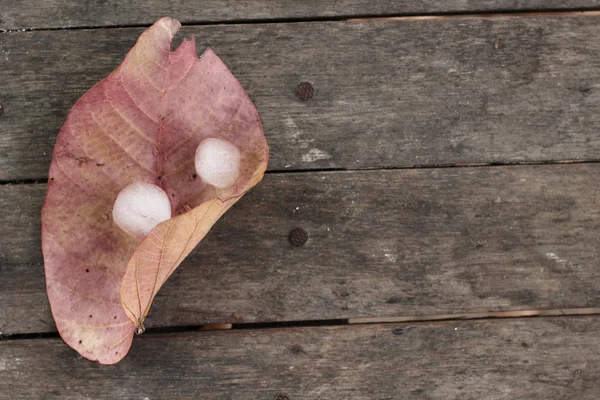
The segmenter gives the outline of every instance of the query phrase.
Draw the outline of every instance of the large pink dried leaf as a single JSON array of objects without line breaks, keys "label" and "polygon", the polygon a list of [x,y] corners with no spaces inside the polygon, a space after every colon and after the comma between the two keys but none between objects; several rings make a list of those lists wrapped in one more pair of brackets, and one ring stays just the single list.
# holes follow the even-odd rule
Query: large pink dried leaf
[{"label": "large pink dried leaf", "polygon": [[[179,21],[164,17],[141,35],[137,43],[117,69],[91,89],[75,104],[58,136],[51,165],[49,187],[42,215],[42,236],[48,296],[58,329],[63,339],[85,357],[104,363],[116,363],[128,352],[136,325],[141,325],[158,289],[222,214],[250,188],[262,178],[267,164],[268,150],[257,112],[239,83],[217,56],[209,49],[198,60],[194,39],[184,41],[176,51],[170,51],[171,40],[180,27]],[[120,190],[138,180],[162,186],[170,198],[173,218],[160,224],[141,242],[121,231],[111,219],[113,204]],[[210,137],[225,139],[235,144],[241,152],[240,176],[234,185],[225,189],[217,189],[203,182],[195,173],[194,154],[199,142]]]}]

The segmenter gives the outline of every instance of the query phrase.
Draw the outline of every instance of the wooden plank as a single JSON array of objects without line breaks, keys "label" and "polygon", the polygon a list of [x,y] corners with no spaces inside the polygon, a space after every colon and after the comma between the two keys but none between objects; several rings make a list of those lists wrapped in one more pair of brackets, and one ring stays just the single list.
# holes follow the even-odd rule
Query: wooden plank
[{"label": "wooden plank", "polygon": [[[380,317],[519,310],[596,307],[600,299],[600,280],[598,240],[600,233],[600,193],[589,189],[600,186],[600,164],[572,164],[568,165],[368,171],[289,174],[270,174],[218,222],[212,231],[162,288],[146,321],[148,327],[216,323]],[[0,331],[7,333],[51,332],[55,330],[46,299],[39,239],[39,212],[46,185],[0,186],[0,208],[10,211],[0,225],[0,305]],[[287,235],[294,227],[303,227],[310,235],[308,243],[299,249],[288,244]]]},{"label": "wooden plank", "polygon": [[600,335],[600,318],[595,316],[508,320],[381,325],[203,332],[145,335],[135,339],[129,355],[116,366],[105,367],[82,359],[59,339],[43,339],[0,342],[0,399],[151,399],[161,398],[180,399],[202,398],[209,399],[489,399],[499,400],[520,399],[542,400],[563,399],[597,400],[600,395]]},{"label": "wooden plank", "polygon": [[267,1],[233,0],[206,0],[200,6],[196,3],[179,0],[171,0],[166,8],[164,2],[154,0],[148,1],[136,0],[125,2],[97,2],[85,0],[75,2],[67,0],[4,0],[0,29],[38,29],[80,27],[95,27],[150,24],[166,14],[179,19],[185,23],[195,23],[228,22],[256,20],[331,18],[362,16],[408,15],[446,13],[564,10],[588,10],[600,7],[600,0],[527,0],[523,1],[505,0],[487,0],[474,2],[466,0],[425,0],[417,2],[407,1],[391,1],[344,0],[332,2],[325,2],[317,0],[304,0],[300,2],[292,0]]},{"label": "wooden plank", "polygon": [[[182,34],[198,36],[199,50],[210,44],[239,78],[260,111],[271,149],[270,170],[349,168],[503,162],[530,162],[565,159],[598,159],[600,152],[600,112],[600,64],[597,56],[600,52],[600,16],[581,17],[465,18],[435,20],[375,20],[344,22],[185,27]],[[55,137],[71,105],[85,91],[115,68],[142,29],[112,29],[6,33],[1,35],[0,80],[4,113],[0,118],[0,180],[38,179],[46,177]],[[295,97],[295,88],[299,81],[312,81],[318,95],[305,103]]]}]

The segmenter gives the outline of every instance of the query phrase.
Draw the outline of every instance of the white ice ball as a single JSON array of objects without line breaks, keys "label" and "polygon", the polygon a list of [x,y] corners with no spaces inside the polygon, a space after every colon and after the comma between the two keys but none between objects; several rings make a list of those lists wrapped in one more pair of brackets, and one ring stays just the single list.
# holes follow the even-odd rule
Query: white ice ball
[{"label": "white ice ball", "polygon": [[204,181],[217,188],[224,189],[234,184],[239,176],[239,170],[241,157],[240,152],[234,144],[225,140],[213,138],[209,138],[202,141],[198,147],[195,154],[195,167],[198,174]]},{"label": "white ice ball", "polygon": [[118,195],[113,208],[113,220],[122,230],[139,239],[143,239],[157,225],[162,222],[171,218],[171,206],[168,196],[163,189],[153,184],[142,182],[137,182],[129,185],[122,190]]}]

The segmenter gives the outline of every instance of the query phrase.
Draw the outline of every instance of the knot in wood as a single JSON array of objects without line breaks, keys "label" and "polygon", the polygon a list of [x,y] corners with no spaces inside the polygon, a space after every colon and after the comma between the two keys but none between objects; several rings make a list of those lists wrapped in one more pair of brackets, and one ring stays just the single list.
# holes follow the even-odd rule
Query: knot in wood
[{"label": "knot in wood", "polygon": [[289,236],[289,240],[291,244],[298,247],[302,246],[307,242],[308,238],[308,234],[304,229],[300,228],[295,228],[290,232]]},{"label": "knot in wood", "polygon": [[314,88],[312,84],[308,82],[302,82],[297,85],[296,90],[296,96],[300,99],[304,101],[305,101],[309,100],[313,98],[315,94],[315,92]]}]

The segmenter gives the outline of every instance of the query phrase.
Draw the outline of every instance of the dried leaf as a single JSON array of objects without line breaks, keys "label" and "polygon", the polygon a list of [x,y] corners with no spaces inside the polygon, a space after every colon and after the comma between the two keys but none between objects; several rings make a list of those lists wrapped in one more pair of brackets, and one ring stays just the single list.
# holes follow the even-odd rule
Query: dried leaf
[{"label": "dried leaf", "polygon": [[[42,215],[42,236],[48,296],[58,329],[65,342],[87,358],[107,364],[118,362],[128,352],[135,329],[143,330],[143,321],[158,290],[174,270],[206,234],[219,217],[249,189],[261,180],[267,165],[268,149],[257,112],[239,83],[217,56],[209,49],[198,60],[194,39],[184,41],[176,51],[170,51],[171,41],[180,27],[179,21],[164,17],[142,34],[121,65],[105,79],[92,88],[75,104],[58,136],[51,165],[49,187]],[[158,225],[140,242],[119,229],[111,218],[114,201],[124,187],[138,181],[152,183],[164,189],[170,199],[173,218]],[[194,153],[201,141],[211,137],[225,139],[236,145],[242,156],[239,179],[231,187],[219,189],[205,183],[195,174]]]}]

